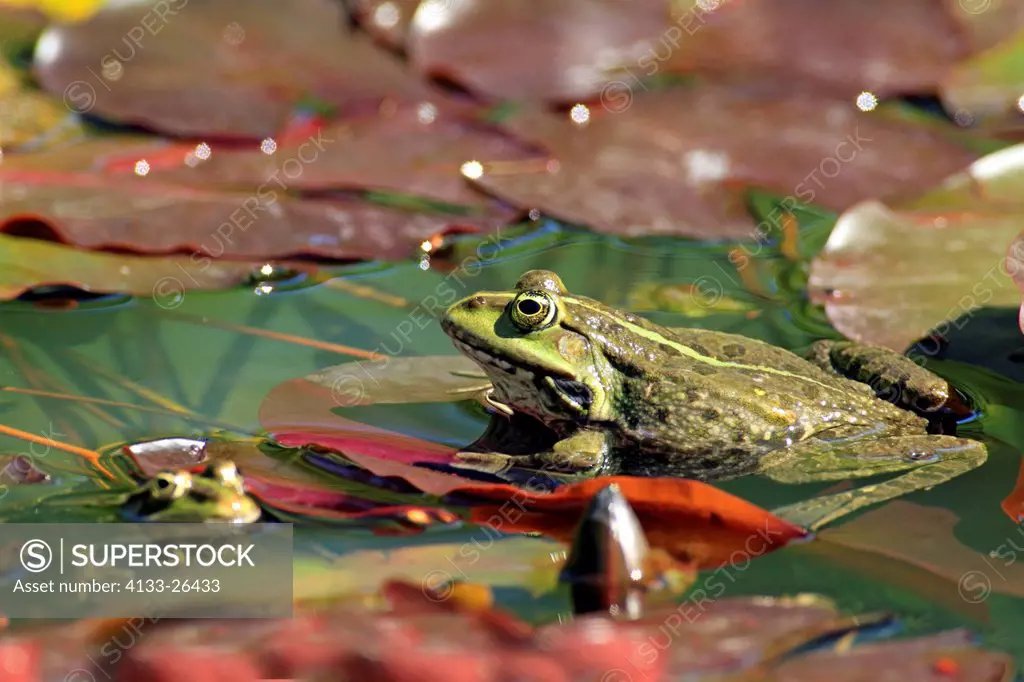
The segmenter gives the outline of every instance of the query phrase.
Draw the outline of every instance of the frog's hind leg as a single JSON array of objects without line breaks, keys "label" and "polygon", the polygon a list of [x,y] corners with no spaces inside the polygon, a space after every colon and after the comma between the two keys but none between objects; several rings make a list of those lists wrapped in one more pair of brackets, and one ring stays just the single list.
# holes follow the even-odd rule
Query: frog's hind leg
[{"label": "frog's hind leg", "polygon": [[907,472],[888,481],[813,499],[774,510],[779,515],[792,522],[813,530],[860,509],[916,491],[928,489],[978,467],[987,460],[987,450],[981,442],[948,436],[913,435],[870,439],[846,438],[830,440],[814,439],[768,455],[763,463],[762,474],[775,481],[783,483],[800,483],[852,479],[903,471]]},{"label": "frog's hind leg", "polygon": [[945,380],[915,363],[911,358],[885,347],[848,341],[821,340],[814,343],[805,354],[806,359],[821,368],[870,387],[879,398],[908,409],[923,412],[931,412],[943,406],[950,397],[950,388]]}]

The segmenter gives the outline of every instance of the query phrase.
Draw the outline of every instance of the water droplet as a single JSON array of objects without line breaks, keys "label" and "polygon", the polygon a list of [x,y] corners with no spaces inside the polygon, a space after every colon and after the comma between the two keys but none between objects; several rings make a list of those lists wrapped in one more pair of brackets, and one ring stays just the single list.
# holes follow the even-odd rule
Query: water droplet
[{"label": "water droplet", "polygon": [[588,107],[582,103],[578,103],[571,108],[570,117],[573,122],[578,125],[584,125],[588,123],[590,119],[590,111]]},{"label": "water droplet", "polygon": [[141,159],[136,162],[134,169],[135,175],[143,176],[147,175],[150,170],[150,165],[145,159]]},{"label": "water droplet", "polygon": [[462,175],[470,179],[477,179],[483,176],[484,170],[482,164],[475,160],[464,162],[460,170]]},{"label": "water droplet", "polygon": [[856,103],[858,108],[862,111],[872,111],[878,106],[878,99],[872,92],[864,91],[857,96]]}]

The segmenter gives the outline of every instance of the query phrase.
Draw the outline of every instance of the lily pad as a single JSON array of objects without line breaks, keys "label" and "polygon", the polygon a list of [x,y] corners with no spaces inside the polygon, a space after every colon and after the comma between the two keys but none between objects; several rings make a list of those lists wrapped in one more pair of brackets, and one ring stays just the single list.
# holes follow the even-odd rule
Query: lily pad
[{"label": "lily pad", "polygon": [[828,91],[853,98],[866,89],[878,96],[932,91],[946,70],[968,51],[954,18],[942,4],[928,0],[910,0],[893,5],[881,0],[831,2],[826,4],[810,0],[761,0],[713,3],[690,0],[673,0],[674,25],[636,64],[637,75],[650,75],[665,70],[717,75],[754,74],[788,91],[801,85],[818,92]]},{"label": "lily pad", "polygon": [[[1015,668],[1007,655],[978,648],[964,631],[956,630],[889,643],[821,648],[828,640],[876,628],[889,620],[876,614],[845,616],[826,600],[809,594],[786,598],[727,598],[708,603],[690,615],[680,607],[653,610],[634,622],[594,614],[536,628],[510,614],[418,584],[385,584],[378,608],[344,602],[297,612],[295,619],[256,621],[222,620],[142,622],[145,637],[107,668],[119,680],[173,681],[202,669],[222,679],[383,679],[406,682],[441,679],[474,682],[499,679],[570,680],[630,680],[634,674],[652,682],[674,679],[740,681],[820,678],[834,674],[846,682],[875,679],[883,668],[896,679],[924,682],[951,678],[968,682],[1000,682],[1011,677]],[[48,637],[63,643],[46,657],[29,658],[39,680],[88,663],[87,653],[117,632],[116,623],[106,622],[102,627],[58,626],[33,633],[5,636],[3,644],[28,648]],[[210,649],[210,641],[218,642],[216,659]]]},{"label": "lily pad", "polygon": [[127,294],[158,297],[162,303],[175,307],[186,292],[227,288],[246,281],[264,262],[212,261],[201,264],[186,256],[152,257],[91,252],[36,239],[12,237],[0,233],[0,300],[12,299],[31,289],[45,285],[70,285],[90,292]]},{"label": "lily pad", "polygon": [[[579,520],[593,496],[607,485],[617,485],[634,510],[651,546],[664,550],[680,561],[694,564],[703,569],[714,568],[780,548],[792,541],[808,537],[807,531],[712,486],[695,481],[667,478],[601,477],[580,483],[563,486],[553,492],[535,492],[510,486],[476,484],[453,490],[448,499],[470,499],[474,501],[471,517],[474,522],[491,525],[503,531],[538,532],[567,543],[571,541]],[[493,500],[493,504],[481,504],[480,500]]]},{"label": "lily pad", "polygon": [[920,197],[888,207],[876,201],[863,202],[841,215],[824,248],[812,263],[808,286],[812,300],[824,305],[831,323],[848,338],[876,343],[901,351],[936,328],[941,336],[957,318],[966,318],[978,307],[1020,304],[1009,275],[1015,261],[1005,261],[1008,246],[1019,233],[1024,204],[1016,197],[1014,186],[1024,171],[1024,146],[1016,145],[980,159],[968,171],[948,178],[939,188]]},{"label": "lily pad", "polygon": [[[940,94],[947,111],[968,123],[991,127],[997,127],[1003,131],[1024,129],[1024,113],[1020,107],[1021,94],[1024,90],[1024,25],[1019,30],[1004,41],[954,66],[945,76],[941,84]],[[1024,23],[1024,11],[1021,11],[1021,22]]]},{"label": "lily pad", "polygon": [[428,86],[402,68],[399,60],[373,44],[369,37],[346,29],[341,5],[327,0],[300,0],[289,5],[287,22],[282,20],[280,4],[271,0],[214,0],[206,2],[136,0],[107,5],[85,22],[50,26],[37,41],[33,68],[43,88],[63,99],[73,111],[97,115],[179,136],[261,139],[280,131],[297,105],[313,97],[346,113],[375,110],[385,98],[415,102],[441,98]]},{"label": "lily pad", "polygon": [[0,231],[37,234],[42,223],[62,240],[86,248],[117,248],[149,253],[191,252],[190,259],[201,268],[213,258],[275,258],[289,255],[310,254],[345,260],[410,257],[416,253],[420,244],[452,230],[490,230],[505,224],[508,214],[500,211],[482,217],[405,211],[356,199],[296,199],[286,195],[280,185],[267,181],[248,191],[215,191],[178,185],[142,176],[98,176],[92,173],[25,172],[0,168]]},{"label": "lily pad", "polygon": [[421,0],[355,0],[352,4],[352,11],[364,30],[385,46],[397,51],[404,51],[410,26],[417,8],[422,4]]},{"label": "lily pad", "polygon": [[559,219],[587,226],[597,231],[632,236],[650,234],[679,235],[703,238],[758,238],[740,192],[756,187],[787,196],[793,205],[800,201],[839,211],[864,199],[920,192],[970,164],[976,156],[943,138],[935,129],[917,127],[906,121],[860,112],[852,101],[795,93],[780,96],[751,87],[705,85],[652,92],[635,92],[625,85],[600,107],[559,117],[530,110],[507,118],[502,125],[526,140],[549,149],[554,159],[543,169],[491,168],[485,161],[469,177],[477,186],[523,209],[537,209]]},{"label": "lily pad", "polygon": [[[497,3],[486,0],[425,0],[412,18],[407,47],[413,69],[423,75],[444,77],[471,91],[496,99],[572,102],[598,95],[608,81],[607,68],[635,61],[640,53],[669,27],[668,9],[664,0],[636,0],[626,3],[615,0],[509,0]],[[527,41],[531,49],[520,50]],[[517,59],[509,59],[510,54],[520,54]]]},{"label": "lily pad", "polygon": [[294,192],[367,189],[397,192],[461,206],[489,208],[494,202],[468,186],[460,171],[463,165],[478,158],[512,167],[534,160],[543,163],[542,155],[501,132],[441,113],[432,105],[425,103],[417,106],[402,107],[387,114],[323,126],[310,139],[299,139],[260,150],[255,144],[247,151],[220,150],[213,144],[209,159],[193,167],[179,166],[160,175],[161,179],[210,186],[257,187],[271,178],[279,178]]}]

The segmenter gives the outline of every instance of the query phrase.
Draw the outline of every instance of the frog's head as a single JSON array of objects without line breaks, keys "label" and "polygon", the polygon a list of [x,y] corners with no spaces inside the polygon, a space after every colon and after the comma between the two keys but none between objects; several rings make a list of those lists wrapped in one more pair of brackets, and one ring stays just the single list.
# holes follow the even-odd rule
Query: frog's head
[{"label": "frog's head", "polygon": [[530,414],[544,422],[563,421],[605,421],[611,418],[615,373],[603,353],[603,340],[589,325],[579,323],[590,309],[580,307],[586,303],[600,304],[581,297],[571,297],[556,273],[534,269],[523,274],[512,292],[479,292],[452,304],[442,317],[441,324],[458,349],[481,366],[493,383],[495,399],[515,410]]},{"label": "frog's head", "polygon": [[123,505],[123,513],[133,521],[154,522],[202,523],[207,522],[247,523],[256,522],[261,517],[261,509],[256,501],[245,493],[242,481],[234,464],[227,462],[215,462],[206,466],[200,473],[194,474],[184,470],[160,472],[145,482]]}]

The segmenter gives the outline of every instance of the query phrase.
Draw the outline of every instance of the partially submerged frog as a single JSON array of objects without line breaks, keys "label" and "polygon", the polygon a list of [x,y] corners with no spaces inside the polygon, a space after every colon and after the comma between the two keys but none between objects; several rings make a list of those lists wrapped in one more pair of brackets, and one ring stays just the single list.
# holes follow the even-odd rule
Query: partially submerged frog
[{"label": "partially submerged frog", "polygon": [[[513,467],[592,475],[674,476],[717,481],[755,472],[784,483],[833,481],[907,471],[889,481],[814,499],[780,510],[788,519],[815,528],[862,507],[933,486],[983,464],[988,455],[978,441],[928,433],[928,420],[913,411],[927,413],[941,407],[949,397],[948,383],[902,355],[884,348],[850,342],[818,341],[805,358],[758,340],[716,331],[667,328],[588,298],[570,294],[555,273],[536,269],[522,275],[512,292],[479,292],[450,305],[441,322],[457,349],[479,364],[492,384],[487,400],[498,412],[484,436],[459,454],[461,465],[502,475]],[[536,429],[547,431],[546,445],[533,452],[522,444],[545,442]],[[492,452],[496,433],[508,448]],[[879,398],[874,391],[898,396],[893,403]]]},{"label": "partially submerged frog", "polygon": [[217,522],[242,524],[259,521],[263,511],[256,500],[245,492],[243,483],[235,465],[229,462],[216,462],[208,464],[200,473],[193,474],[185,470],[160,472],[148,480],[122,504],[122,514],[129,520],[139,522],[162,522],[195,523]]}]

